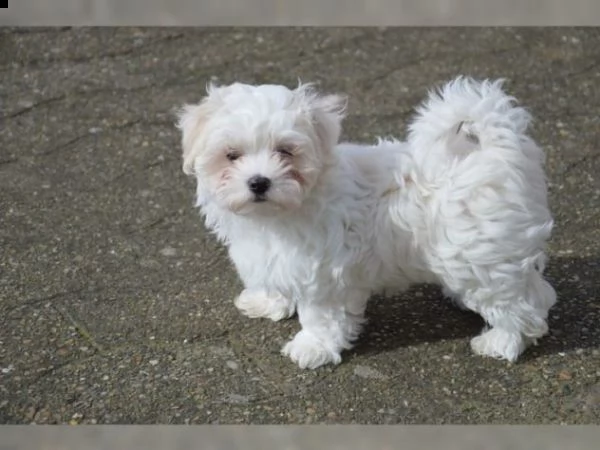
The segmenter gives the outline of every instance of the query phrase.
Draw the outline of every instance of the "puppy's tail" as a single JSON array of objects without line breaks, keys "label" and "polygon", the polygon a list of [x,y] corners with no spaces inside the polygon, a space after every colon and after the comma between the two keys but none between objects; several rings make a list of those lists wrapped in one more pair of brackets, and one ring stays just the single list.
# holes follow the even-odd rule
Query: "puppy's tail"
[{"label": "puppy's tail", "polygon": [[461,157],[476,151],[495,151],[524,152],[538,160],[544,156],[526,135],[526,130],[531,120],[531,116],[524,108],[517,106],[515,98],[506,94],[502,88],[503,80],[489,81],[477,81],[471,78],[460,77],[431,92],[425,102],[417,108],[417,115],[409,127],[409,140],[416,149],[429,149],[442,143],[448,153]]}]

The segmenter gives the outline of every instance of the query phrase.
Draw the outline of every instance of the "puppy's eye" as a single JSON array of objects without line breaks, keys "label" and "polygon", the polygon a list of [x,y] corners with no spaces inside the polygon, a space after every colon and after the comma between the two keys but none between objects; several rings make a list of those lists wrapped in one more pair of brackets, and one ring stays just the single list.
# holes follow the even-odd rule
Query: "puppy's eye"
[{"label": "puppy's eye", "polygon": [[235,151],[229,151],[226,155],[227,159],[232,162],[236,160],[241,156],[239,152]]},{"label": "puppy's eye", "polygon": [[283,156],[288,157],[292,157],[293,155],[293,147],[284,145],[281,145],[276,147],[276,152]]}]

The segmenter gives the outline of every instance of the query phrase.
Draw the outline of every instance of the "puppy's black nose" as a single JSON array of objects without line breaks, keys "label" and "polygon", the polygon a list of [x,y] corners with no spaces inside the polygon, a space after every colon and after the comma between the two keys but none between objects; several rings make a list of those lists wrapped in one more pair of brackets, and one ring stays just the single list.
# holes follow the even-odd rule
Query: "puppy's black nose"
[{"label": "puppy's black nose", "polygon": [[270,179],[259,175],[251,177],[248,181],[248,185],[251,192],[257,195],[262,195],[266,193],[270,187],[271,183]]}]

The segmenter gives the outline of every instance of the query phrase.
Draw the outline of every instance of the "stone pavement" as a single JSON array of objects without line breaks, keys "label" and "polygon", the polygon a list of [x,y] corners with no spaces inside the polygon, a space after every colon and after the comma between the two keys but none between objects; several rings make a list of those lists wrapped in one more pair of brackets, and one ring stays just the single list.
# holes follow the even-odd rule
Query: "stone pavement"
[{"label": "stone pavement", "polygon": [[[600,306],[598,283],[600,264],[600,57],[600,30],[588,29],[374,29],[183,29],[179,28],[3,29],[0,37],[0,423],[594,423],[600,420]],[[551,312],[551,334],[514,364],[473,356],[467,343],[482,327],[481,319],[444,303],[438,290],[424,286],[396,298],[375,298],[368,309],[369,324],[356,349],[345,354],[342,365],[304,372],[278,353],[281,346],[298,328],[296,319],[279,323],[244,318],[235,310],[232,300],[241,288],[224,251],[204,229],[193,205],[193,182],[181,173],[179,136],[174,126],[173,107],[200,99],[207,80],[295,84],[298,77],[321,82],[323,89],[351,95],[344,139],[372,140],[379,135],[402,135],[413,108],[431,87],[459,74],[507,79],[507,89],[528,106],[537,119],[532,132],[547,151],[552,206],[556,220],[548,275],[559,293],[559,303]]]}]

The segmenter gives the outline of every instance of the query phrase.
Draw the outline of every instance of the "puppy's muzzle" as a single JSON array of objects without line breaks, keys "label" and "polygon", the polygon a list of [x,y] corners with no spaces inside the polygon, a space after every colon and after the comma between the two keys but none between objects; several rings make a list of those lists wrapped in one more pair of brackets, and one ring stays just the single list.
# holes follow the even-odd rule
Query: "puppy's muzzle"
[{"label": "puppy's muzzle", "polygon": [[250,178],[247,183],[250,190],[255,196],[255,202],[261,202],[266,200],[265,195],[271,186],[271,180],[263,176],[257,175]]}]

